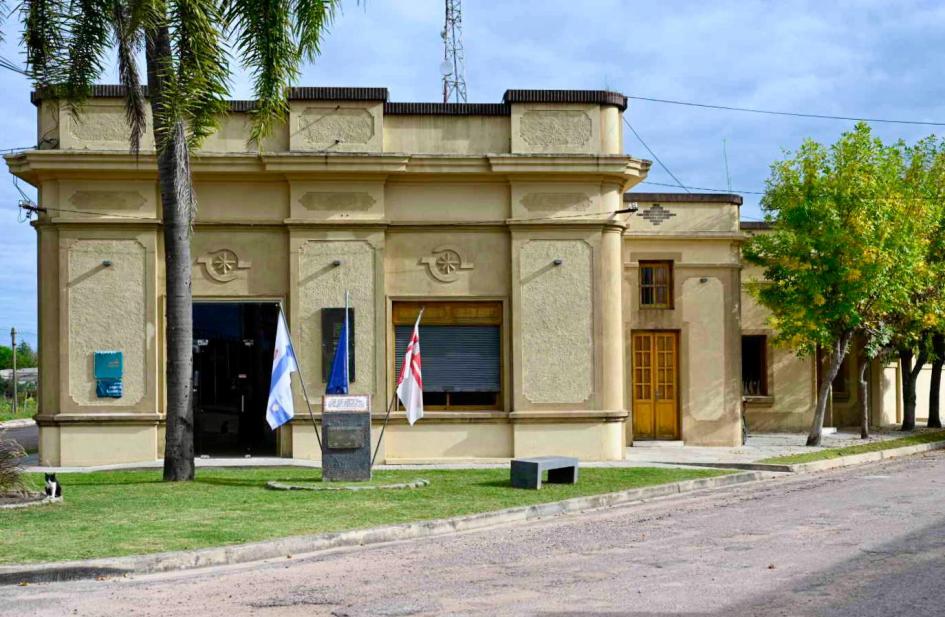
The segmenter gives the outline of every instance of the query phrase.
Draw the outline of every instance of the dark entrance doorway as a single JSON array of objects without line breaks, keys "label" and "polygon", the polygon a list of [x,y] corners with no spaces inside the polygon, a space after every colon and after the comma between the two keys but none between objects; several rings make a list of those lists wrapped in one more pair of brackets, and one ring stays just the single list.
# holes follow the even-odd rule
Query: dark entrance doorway
[{"label": "dark entrance doorway", "polygon": [[276,436],[266,423],[265,414],[270,381],[278,308],[276,303],[195,302],[193,306],[194,354],[194,390],[195,445],[196,455],[239,456],[271,456],[276,454]]}]

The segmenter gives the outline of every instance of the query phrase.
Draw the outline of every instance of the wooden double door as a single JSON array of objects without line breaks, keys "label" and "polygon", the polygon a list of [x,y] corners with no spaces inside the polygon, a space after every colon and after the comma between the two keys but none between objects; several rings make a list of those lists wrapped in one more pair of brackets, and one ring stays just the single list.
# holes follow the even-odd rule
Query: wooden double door
[{"label": "wooden double door", "polygon": [[676,440],[680,438],[678,399],[678,333],[670,331],[637,331],[632,334],[632,414],[633,436],[634,440]]}]

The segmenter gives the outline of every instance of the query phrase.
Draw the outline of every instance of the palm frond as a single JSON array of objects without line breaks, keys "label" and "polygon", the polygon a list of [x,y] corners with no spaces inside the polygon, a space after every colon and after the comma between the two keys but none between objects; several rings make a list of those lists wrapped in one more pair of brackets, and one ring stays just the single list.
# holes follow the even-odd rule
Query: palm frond
[{"label": "palm frond", "polygon": [[175,97],[170,103],[172,112],[179,118],[185,119],[189,130],[188,142],[194,147],[215,130],[220,119],[227,109],[226,99],[228,91],[229,66],[220,28],[223,19],[219,7],[219,2],[212,0],[174,0],[169,10],[172,44],[176,61],[175,74],[167,80]]},{"label": "palm frond", "polygon": [[26,51],[26,61],[27,71],[37,86],[47,88],[49,96],[56,96],[60,94],[54,86],[63,83],[67,62],[67,20],[68,12],[65,0],[24,0],[21,6],[21,17],[23,28],[23,41]]},{"label": "palm frond", "polygon": [[251,72],[257,107],[252,113],[253,121],[251,140],[257,142],[271,133],[276,123],[284,121],[288,114],[288,90],[300,73],[300,65],[303,58],[313,59],[319,53],[322,34],[334,15],[335,0],[226,0],[225,13],[228,34],[232,39],[243,66]]},{"label": "palm frond", "polygon": [[146,101],[140,81],[138,64],[136,55],[141,47],[141,32],[138,21],[141,15],[135,15],[132,7],[118,0],[113,1],[112,23],[118,55],[118,70],[120,83],[125,87],[125,106],[126,118],[131,129],[130,140],[130,152],[137,154],[140,150],[141,138],[146,130]]},{"label": "palm frond", "polygon": [[68,46],[68,59],[63,86],[65,90],[65,96],[72,102],[78,103],[87,98],[95,81],[102,73],[105,54],[111,47],[111,23],[114,0],[75,0],[70,6],[65,22],[68,28],[69,41]]},{"label": "palm frond", "polygon": [[298,43],[300,53],[312,63],[320,53],[320,46],[324,35],[333,21],[338,0],[298,0],[294,12],[295,35]]}]

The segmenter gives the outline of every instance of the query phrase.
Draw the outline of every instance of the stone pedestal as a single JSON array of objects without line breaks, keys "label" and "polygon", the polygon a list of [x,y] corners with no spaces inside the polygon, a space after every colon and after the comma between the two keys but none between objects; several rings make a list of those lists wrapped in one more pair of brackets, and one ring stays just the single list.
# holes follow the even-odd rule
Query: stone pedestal
[{"label": "stone pedestal", "polygon": [[322,473],[324,481],[367,481],[371,479],[371,412],[370,395],[327,395],[323,398],[322,435]]}]

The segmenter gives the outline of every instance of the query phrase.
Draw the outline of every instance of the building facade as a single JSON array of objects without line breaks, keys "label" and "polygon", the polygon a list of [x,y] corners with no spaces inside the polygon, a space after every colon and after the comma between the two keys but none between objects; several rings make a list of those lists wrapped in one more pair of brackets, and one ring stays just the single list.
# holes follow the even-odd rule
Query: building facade
[{"label": "building facade", "polygon": [[[643,439],[681,440],[688,444],[734,446],[742,440],[742,391],[749,392],[748,418],[761,429],[803,428],[812,407],[812,365],[762,344],[766,375],[775,374],[764,386],[743,384],[745,336],[766,336],[762,313],[741,294],[739,196],[628,192],[645,178],[651,163],[625,154],[622,116],[627,98],[607,91],[509,90],[498,104],[391,103],[384,88],[298,88],[291,91],[289,121],[258,146],[248,143],[250,102],[239,100],[191,160],[198,205],[193,237],[195,433],[198,454],[320,457],[314,432],[347,292],[352,310],[352,393],[372,395],[376,438],[395,385],[405,341],[420,310],[426,416],[412,428],[395,409],[378,460],[395,463],[563,454],[590,460],[622,460],[626,446]],[[120,88],[100,85],[79,117],[57,102],[36,97],[39,148],[5,157],[12,173],[39,188],[38,242],[40,366],[40,462],[50,465],[85,465],[161,458],[164,438],[164,257],[153,139],[146,136],[140,156],[130,155]],[[313,408],[310,415],[296,379],[296,419],[273,433],[264,421],[275,321],[284,310]]]}]

